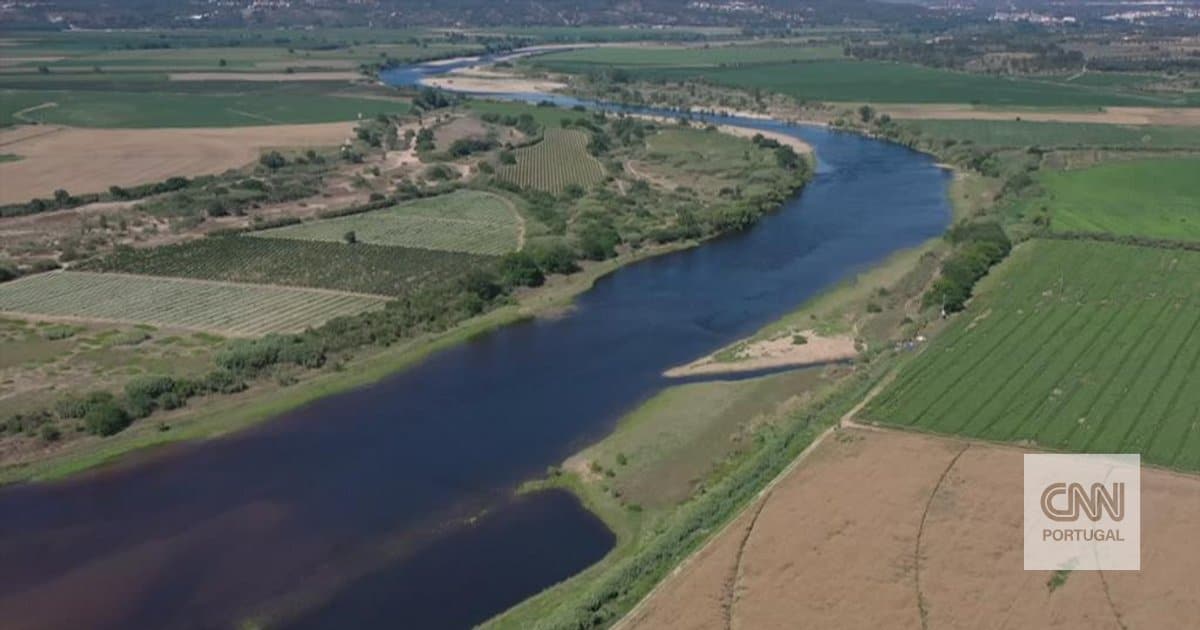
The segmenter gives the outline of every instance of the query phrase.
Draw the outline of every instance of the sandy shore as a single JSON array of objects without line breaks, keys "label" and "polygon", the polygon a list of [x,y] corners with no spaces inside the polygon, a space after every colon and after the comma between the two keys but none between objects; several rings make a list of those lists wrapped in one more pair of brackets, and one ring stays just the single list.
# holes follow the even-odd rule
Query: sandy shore
[{"label": "sandy shore", "polygon": [[806,343],[796,344],[791,335],[746,344],[735,351],[733,360],[719,360],[714,354],[685,365],[672,368],[664,372],[664,376],[675,378],[688,376],[748,372],[781,367],[812,365],[852,359],[858,355],[853,338],[848,335],[821,336],[810,330],[796,333],[806,339]]}]

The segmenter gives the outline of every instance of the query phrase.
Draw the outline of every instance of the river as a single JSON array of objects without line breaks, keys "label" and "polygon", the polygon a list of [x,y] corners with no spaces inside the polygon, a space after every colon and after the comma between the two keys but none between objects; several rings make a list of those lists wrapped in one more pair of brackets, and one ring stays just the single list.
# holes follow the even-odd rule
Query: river
[{"label": "river", "polygon": [[[813,146],[820,162],[815,177],[803,192],[749,230],[623,268],[599,281],[563,316],[514,324],[447,350],[376,384],[326,398],[231,436],[163,449],[134,463],[90,472],[64,481],[0,488],[0,619],[4,628],[225,628],[250,618],[284,619],[289,628],[383,627],[455,628],[473,625],[599,560],[615,543],[612,534],[570,495],[557,491],[515,498],[513,488],[609,432],[618,418],[668,385],[659,373],[743,337],[855,273],[943,232],[950,218],[946,190],[950,177],[927,156],[896,145],[813,126],[792,127],[771,121],[719,118],[719,122],[792,133]],[[395,69],[384,78],[398,84],[455,66]]]}]

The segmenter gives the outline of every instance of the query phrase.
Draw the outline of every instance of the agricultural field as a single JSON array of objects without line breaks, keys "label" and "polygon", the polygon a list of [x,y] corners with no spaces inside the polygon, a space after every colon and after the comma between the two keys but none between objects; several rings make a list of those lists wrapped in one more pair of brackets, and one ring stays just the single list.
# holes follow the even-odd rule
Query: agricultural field
[{"label": "agricultural field", "polygon": [[1109,163],[1071,171],[1047,171],[1039,177],[1041,193],[1025,204],[1027,209],[1046,209],[1052,218],[1051,229],[1062,232],[1092,232],[1177,240],[1200,240],[1200,158],[1184,159],[1159,159]]},{"label": "agricultural field", "polygon": [[[133,92],[82,90],[59,91],[43,90],[33,92],[6,90],[0,93],[6,104],[0,112],[0,125],[21,122],[34,122],[86,127],[127,128],[198,127],[234,127],[350,121],[382,114],[401,114],[409,112],[409,103],[400,99],[377,99],[280,88],[249,92],[177,93],[173,83],[155,92]],[[11,100],[21,108],[8,104]]]},{"label": "agricultural field", "polygon": [[1159,150],[1172,149],[1200,149],[1200,127],[1123,125],[1119,124],[979,120],[910,120],[903,123],[929,136],[954,139],[959,142],[969,142],[982,147],[1007,148],[1021,148],[1033,146],[1048,148],[1094,147],[1103,148]]},{"label": "agricultural field", "polygon": [[0,312],[12,315],[137,323],[210,332],[234,336],[257,336],[279,332],[296,332],[319,325],[330,319],[382,307],[387,298],[316,290],[111,274],[61,271],[34,275],[0,285]]},{"label": "agricultural field", "polygon": [[1189,540],[1200,513],[1200,479],[1149,469],[1142,471],[1142,571],[1074,572],[1056,579],[1053,571],[1023,571],[1022,532],[1022,451],[905,432],[846,429],[830,435],[783,478],[666,580],[616,627],[625,630],[728,627],[773,630],[797,628],[883,628],[896,629],[994,627],[1053,628],[1092,630],[1169,627],[1200,615],[1200,584],[1191,577],[1200,552]]},{"label": "agricultural field", "polygon": [[130,186],[161,181],[171,177],[216,174],[254,162],[264,149],[284,146],[309,147],[336,146],[353,136],[353,122],[339,122],[308,125],[264,126],[229,128],[163,129],[87,129],[44,126],[0,130],[0,141],[6,151],[20,157],[20,161],[0,165],[0,175],[6,184],[0,188],[0,204],[23,203],[33,198],[50,198],[55,190],[66,187],[74,194],[107,191],[110,186]]},{"label": "agricultural field", "polygon": [[764,45],[602,47],[578,49],[555,53],[534,59],[535,63],[548,65],[561,72],[578,73],[613,65],[642,67],[661,66],[694,67],[720,67],[730,65],[791,62],[832,59],[841,59],[844,53],[841,46],[809,46],[768,44]]},{"label": "agricultural field", "polygon": [[86,265],[88,270],[261,284],[309,287],[386,296],[401,296],[420,288],[443,283],[459,276],[465,271],[489,263],[494,257],[402,247],[393,247],[360,243],[355,244],[241,236],[226,236],[200,239],[180,244],[147,249],[125,250]]},{"label": "agricultural field", "polygon": [[347,232],[353,232],[358,243],[437,250],[485,255],[499,255],[516,250],[521,246],[522,224],[516,210],[509,201],[495,194],[477,191],[462,190],[445,195],[412,201],[395,207],[342,217],[314,221],[251,233],[253,237],[292,239],[342,243]]},{"label": "agricultural field", "polygon": [[554,128],[545,131],[543,140],[531,146],[519,149],[515,152],[516,164],[499,166],[495,171],[499,178],[525,188],[531,188],[558,194],[572,184],[586,188],[604,180],[604,168],[587,150],[589,136],[583,131]]},{"label": "agricultural field", "polygon": [[[592,62],[585,65],[575,61],[560,61],[565,52],[536,57],[530,62],[546,70],[570,73],[618,67],[635,79],[683,81],[697,79],[737,88],[766,90],[808,100],[891,103],[965,103],[1018,106],[1091,106],[1114,105],[1145,106],[1179,106],[1200,104],[1200,95],[1162,96],[1123,90],[1119,86],[1103,87],[1021,78],[1010,78],[967,73],[902,64],[872,61],[824,60],[778,63],[741,62],[729,51],[722,67],[697,67],[681,62],[677,65],[649,65],[626,63],[601,64]],[[619,54],[610,49],[601,54],[612,56]]]},{"label": "agricultural field", "polygon": [[1193,381],[1200,361],[1200,252],[1138,247],[1090,241],[1033,241],[1021,246],[983,282],[967,310],[899,373],[898,377],[865,409],[864,417],[878,422],[1070,451],[1141,453],[1148,463],[1193,471],[1200,470],[1200,390]]}]

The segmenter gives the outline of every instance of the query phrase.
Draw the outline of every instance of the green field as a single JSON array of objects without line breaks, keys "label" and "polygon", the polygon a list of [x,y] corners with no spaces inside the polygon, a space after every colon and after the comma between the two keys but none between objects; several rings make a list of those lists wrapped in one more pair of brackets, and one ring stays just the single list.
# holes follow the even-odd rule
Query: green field
[{"label": "green field", "polygon": [[33,275],[0,285],[0,311],[31,316],[45,316],[141,323],[214,332],[230,335],[258,336],[275,332],[297,332],[339,316],[349,315],[382,306],[387,298],[302,289],[110,274],[65,271]]},{"label": "green field", "polygon": [[516,164],[496,168],[497,177],[525,188],[531,188],[559,194],[571,184],[586,188],[602,181],[604,177],[603,166],[587,151],[588,135],[584,132],[566,129],[547,129],[542,142],[516,150]]},{"label": "green field", "polygon": [[470,254],[358,243],[351,245],[331,242],[229,236],[206,238],[185,243],[148,249],[123,250],[107,258],[87,264],[89,270],[181,277],[236,282],[301,286],[381,295],[400,296],[423,287],[442,283],[458,277],[465,271],[490,263],[495,258]]},{"label": "green field", "polygon": [[251,233],[256,237],[279,238],[335,242],[342,242],[347,232],[354,231],[357,241],[364,243],[490,255],[499,255],[518,249],[520,242],[520,228],[519,217],[508,201],[494,194],[477,191],[462,190],[445,195],[413,201],[391,208],[342,217],[314,221]]},{"label": "green field", "polygon": [[980,294],[943,334],[902,370],[897,378],[863,413],[870,420],[997,440],[1022,442],[1067,451],[1141,453],[1148,463],[1200,471],[1200,390],[1194,378],[1200,363],[1200,253],[1083,241],[1034,241],[1021,247],[980,286]]},{"label": "green field", "polygon": [[1104,164],[1076,171],[1048,171],[1039,178],[1042,189],[1041,195],[1025,204],[1034,209],[1046,208],[1051,214],[1053,230],[1063,232],[1096,232],[1155,238],[1183,240],[1200,240],[1200,159],[1154,159]]},{"label": "green field", "polygon": [[[607,68],[621,68],[635,79],[680,81],[698,79],[737,88],[767,90],[804,99],[827,101],[921,103],[970,103],[1013,106],[1098,106],[1107,105],[1176,106],[1200,104],[1200,93],[1176,97],[1142,94],[1116,86],[1080,85],[1063,81],[1037,80],[974,74],[895,63],[871,61],[834,60],[774,63],[739,62],[735,54],[729,52],[725,67],[697,67],[683,63],[676,65],[582,62],[563,56],[573,54],[563,52],[536,57],[530,62],[548,70],[570,73],[582,73]],[[596,55],[616,56],[615,48]]]},{"label": "green field", "polygon": [[1187,149],[1200,148],[1200,128],[1177,126],[1141,126],[1088,123],[964,120],[905,120],[902,124],[917,129],[926,135],[942,138],[950,138],[960,142],[970,142],[982,147],[1019,148],[1034,146],[1046,148],[1066,148],[1089,147],[1125,149]]},{"label": "green field", "polygon": [[598,68],[611,65],[644,67],[655,66],[704,67],[758,63],[779,63],[843,58],[841,46],[806,46],[770,44],[765,45],[709,46],[676,46],[610,47],[586,48],[550,54],[535,61],[559,67],[585,68],[591,66]]},{"label": "green field", "polygon": [[647,138],[645,159],[636,168],[665,178],[673,183],[713,195],[719,195],[722,189],[736,189],[749,196],[777,188],[784,173],[779,170],[773,150],[760,149],[749,140],[714,131],[680,128],[668,128]]},{"label": "green field", "polygon": [[272,91],[243,94],[190,94],[138,92],[107,92],[87,90],[61,91],[0,91],[4,104],[0,108],[0,124],[12,124],[16,112],[36,105],[53,104],[21,115],[24,120],[84,127],[105,127],[124,128],[249,126],[271,124],[296,124],[354,120],[382,113],[408,113],[409,107],[405,101],[315,94],[280,87]]}]

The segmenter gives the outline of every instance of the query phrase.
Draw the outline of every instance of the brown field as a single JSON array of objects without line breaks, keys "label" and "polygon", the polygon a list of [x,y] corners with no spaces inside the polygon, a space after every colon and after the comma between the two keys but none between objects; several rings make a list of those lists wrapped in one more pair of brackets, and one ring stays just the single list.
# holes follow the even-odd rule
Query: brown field
[{"label": "brown field", "polygon": [[354,122],[339,122],[304,125],[282,125],[255,127],[176,129],[87,129],[49,126],[23,127],[0,131],[0,145],[4,152],[23,156],[19,161],[0,163],[0,203],[17,203],[52,195],[54,190],[64,188],[73,193],[101,192],[113,185],[127,186],[163,180],[171,176],[213,174],[244,165],[256,159],[264,148],[337,145],[351,135]]},{"label": "brown field", "polygon": [[1021,109],[1006,110],[994,109],[978,109],[970,105],[938,104],[890,104],[879,108],[892,117],[899,119],[995,120],[1019,120],[1037,122],[1062,122],[1143,125],[1191,126],[1200,125],[1200,108],[1107,107],[1096,111],[1060,111]]},{"label": "brown field", "polygon": [[348,71],[335,71],[329,72],[313,71],[289,72],[173,72],[168,75],[170,81],[245,81],[268,82],[295,81],[351,81],[365,78],[361,73]]},{"label": "brown field", "polygon": [[1200,583],[1193,570],[1200,562],[1200,548],[1192,541],[1200,518],[1200,478],[1145,468],[1142,475],[1142,570],[1138,572],[1075,572],[1053,591],[1049,588],[1050,572],[1025,572],[1022,566],[1022,450],[895,431],[844,429],[829,437],[806,459],[665,582],[619,625],[624,628],[879,628],[925,630],[943,628],[1034,628],[1125,629],[1181,627],[1200,617]]}]

